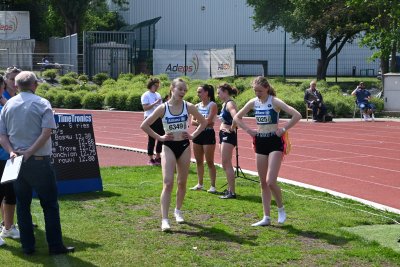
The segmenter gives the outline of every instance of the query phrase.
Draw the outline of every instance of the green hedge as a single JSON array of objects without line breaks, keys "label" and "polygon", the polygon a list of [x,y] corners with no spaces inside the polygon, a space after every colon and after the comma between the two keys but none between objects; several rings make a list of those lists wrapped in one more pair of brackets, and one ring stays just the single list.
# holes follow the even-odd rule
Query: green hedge
[{"label": "green hedge", "polygon": [[[80,103],[84,108],[101,109],[105,105],[121,110],[137,111],[142,110],[140,100],[140,96],[147,91],[146,85],[150,76],[142,74],[138,75],[128,74],[121,74],[117,80],[113,80],[104,74],[99,74],[92,80],[96,80],[101,86],[89,83],[62,86],[62,90],[43,84],[38,88],[38,92],[50,101],[52,105],[63,106],[78,106],[77,101],[77,96],[81,97]],[[188,77],[183,78],[188,84],[188,91],[184,99],[193,103],[198,103],[199,99],[197,95],[197,87],[205,83],[214,85],[216,98],[218,85],[227,82],[239,89],[240,93],[235,98],[238,108],[242,108],[250,99],[255,97],[251,84],[253,77],[241,78],[235,78],[229,77],[221,79],[197,80],[193,80]],[[337,85],[330,86],[324,81],[318,81],[317,85],[323,96],[329,112],[336,117],[351,117],[353,113],[355,100],[353,96],[345,95],[342,93],[354,87],[353,82],[341,87]],[[269,80],[271,84],[276,91],[278,97],[299,111],[305,116],[304,91],[309,88],[310,80],[302,81],[295,83],[286,83],[279,78]],[[160,88],[158,91],[163,98],[169,94],[169,89],[171,82],[166,74],[156,76],[160,81]],[[373,98],[372,101],[376,106],[378,115],[383,109],[383,100]],[[217,106],[221,109],[221,101],[217,99]],[[61,91],[64,96],[59,96]],[[76,92],[75,96],[70,95]]]}]

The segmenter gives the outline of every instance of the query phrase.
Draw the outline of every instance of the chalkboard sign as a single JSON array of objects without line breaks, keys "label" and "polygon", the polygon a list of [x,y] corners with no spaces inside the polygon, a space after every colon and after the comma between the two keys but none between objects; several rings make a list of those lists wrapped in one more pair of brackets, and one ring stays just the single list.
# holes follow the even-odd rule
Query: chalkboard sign
[{"label": "chalkboard sign", "polygon": [[92,121],[92,116],[89,114],[54,114],[57,128],[52,131],[52,161],[55,168],[59,192],[61,194],[67,194],[92,191],[97,191],[102,190],[102,185],[97,154]]}]

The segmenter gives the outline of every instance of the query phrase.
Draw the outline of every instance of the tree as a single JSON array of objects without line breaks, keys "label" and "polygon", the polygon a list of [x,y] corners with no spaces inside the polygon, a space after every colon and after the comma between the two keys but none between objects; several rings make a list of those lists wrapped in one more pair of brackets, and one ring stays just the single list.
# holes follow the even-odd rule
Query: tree
[{"label": "tree", "polygon": [[[382,74],[386,73],[390,70],[392,72],[396,72],[396,54],[400,49],[400,1],[396,0],[377,0],[373,1],[353,0],[349,0],[348,3],[349,7],[353,8],[373,10],[370,18],[371,22],[366,26],[368,26],[362,40],[362,45],[379,50],[378,52],[374,53],[372,59],[381,58],[381,66]],[[391,57],[391,63],[389,66],[389,59]]]},{"label": "tree", "polygon": [[269,31],[273,31],[281,27],[287,32],[291,34],[295,42],[302,41],[304,42],[309,41],[308,47],[320,50],[320,58],[317,65],[317,80],[325,79],[327,70],[330,62],[342,49],[347,42],[352,42],[356,35],[367,28],[365,24],[369,19],[367,10],[354,9],[346,5],[346,0],[247,0],[248,5],[254,8],[254,13],[253,17],[255,29],[265,28]]},{"label": "tree", "polygon": [[[51,4],[54,8],[60,15],[63,18],[65,27],[65,34],[68,35],[81,32],[82,25],[85,21],[85,17],[91,10],[98,9],[99,6],[104,6],[106,0],[49,0]],[[112,2],[117,4],[121,6],[128,3],[126,0],[112,0]]]}]

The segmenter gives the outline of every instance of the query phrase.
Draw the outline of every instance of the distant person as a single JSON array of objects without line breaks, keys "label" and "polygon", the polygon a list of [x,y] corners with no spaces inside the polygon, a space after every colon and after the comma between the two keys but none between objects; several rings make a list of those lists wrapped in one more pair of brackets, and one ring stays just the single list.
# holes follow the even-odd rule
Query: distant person
[{"label": "distant person", "polygon": [[[19,231],[14,224],[14,217],[16,201],[16,198],[13,186],[13,183],[0,184],[0,200],[1,212],[3,220],[0,225],[0,247],[6,243],[3,238],[8,237],[15,239],[19,239],[20,235]],[[6,163],[10,156],[7,151],[0,147],[0,177],[2,176]],[[3,76],[0,75],[0,112],[7,100],[2,96],[4,92],[5,86],[5,82]]]},{"label": "distant person", "polygon": [[[147,83],[147,87],[148,91],[144,93],[141,97],[141,101],[144,112],[144,119],[150,116],[155,110],[163,102],[161,96],[157,91],[160,87],[160,83],[159,79],[155,78],[150,78]],[[159,141],[157,141],[156,151],[156,155],[154,159],[154,149],[156,142],[154,138],[149,135],[148,137],[147,152],[149,158],[148,165],[161,165],[161,157],[160,155],[162,151],[162,147],[163,143]],[[164,131],[162,123],[161,118],[158,118],[151,126],[152,130],[161,136],[164,135]]]},{"label": "distant person", "polygon": [[[253,138],[255,147],[257,171],[260,178],[260,182],[262,197],[263,211],[264,215],[262,220],[251,225],[254,226],[265,226],[270,224],[270,207],[273,194],[278,208],[278,223],[284,223],[286,219],[286,213],[283,204],[281,189],[277,183],[277,179],[282,160],[285,145],[282,136],[302,118],[299,112],[276,97],[275,91],[271,86],[265,77],[260,76],[255,78],[252,84],[256,97],[247,102],[243,108],[237,113],[234,119],[238,126],[243,129]],[[254,109],[257,129],[250,128],[241,118]],[[279,120],[279,114],[281,110],[290,115],[291,119],[285,122],[282,128],[278,126]]]},{"label": "distant person", "polygon": [[35,240],[33,228],[31,210],[32,195],[33,189],[37,194],[44,214],[46,238],[48,245],[50,255],[67,253],[75,251],[73,247],[67,247],[63,244],[60,220],[56,179],[54,170],[50,160],[50,156],[52,152],[51,131],[56,128],[53,112],[49,101],[40,97],[35,94],[38,84],[36,76],[33,72],[24,71],[15,76],[15,82],[20,92],[18,95],[10,99],[3,108],[0,115],[0,142],[3,148],[10,154],[11,159],[23,154],[24,158],[18,178],[14,183],[14,188],[17,199],[17,213],[21,244],[23,252],[27,255],[35,253]]},{"label": "distant person", "polygon": [[50,62],[47,57],[48,56],[46,56],[42,58],[42,63],[43,69],[51,69],[52,66],[51,66]]},{"label": "distant person", "polygon": [[369,91],[365,89],[365,86],[363,82],[360,82],[358,86],[356,88],[352,93],[353,96],[356,96],[356,102],[361,111],[363,115],[364,121],[373,120],[375,119],[374,114],[375,108],[374,104],[370,103],[371,95]]},{"label": "distant person", "polygon": [[221,111],[220,116],[221,122],[219,134],[220,151],[221,155],[222,166],[226,174],[227,181],[228,187],[224,195],[219,198],[224,199],[236,199],[235,179],[235,175],[233,167],[232,162],[233,149],[237,146],[237,132],[236,123],[234,123],[233,118],[236,114],[237,110],[237,106],[232,97],[238,94],[238,90],[230,85],[226,83],[219,86],[217,91],[219,99],[223,102]]},{"label": "distant person", "polygon": [[6,99],[7,100],[13,97],[17,94],[17,88],[15,82],[15,77],[23,70],[16,68],[18,67],[13,66],[6,69],[5,76],[6,87],[4,92],[3,95]]},{"label": "distant person", "polygon": [[[218,108],[215,102],[214,89],[212,85],[205,84],[197,88],[197,94],[201,101],[200,103],[196,104],[196,107],[206,120],[207,122],[207,126],[193,141],[193,147],[194,155],[196,160],[198,181],[197,185],[191,188],[191,190],[203,190],[204,168],[204,157],[205,157],[209,172],[211,186],[207,192],[212,193],[216,193],[216,168],[214,164],[214,155],[216,143],[215,132],[213,127],[217,116]],[[192,116],[192,125],[199,126],[199,123]]]},{"label": "distant person", "polygon": [[313,121],[322,122],[326,121],[325,120],[325,116],[327,112],[326,106],[325,106],[322,95],[316,87],[316,81],[312,80],[310,84],[310,88],[305,91],[304,100],[307,104],[309,108],[313,109]]},{"label": "distant person", "polygon": [[[161,228],[162,231],[169,231],[171,227],[169,222],[168,215],[174,181],[174,176],[175,168],[177,171],[177,181],[176,204],[174,215],[177,223],[183,223],[184,219],[181,210],[186,192],[187,179],[189,172],[191,153],[190,144],[189,140],[193,140],[205,129],[207,122],[199,112],[195,106],[183,100],[184,97],[187,92],[187,87],[186,82],[178,78],[173,80],[170,87],[171,95],[169,100],[161,105],[143,121],[140,128],[153,138],[163,142],[163,152],[161,164],[162,165],[163,185],[161,196],[161,211],[162,215]],[[158,135],[150,126],[160,117],[162,119],[165,135]],[[192,115],[199,125],[191,135],[188,131],[189,116]]]}]

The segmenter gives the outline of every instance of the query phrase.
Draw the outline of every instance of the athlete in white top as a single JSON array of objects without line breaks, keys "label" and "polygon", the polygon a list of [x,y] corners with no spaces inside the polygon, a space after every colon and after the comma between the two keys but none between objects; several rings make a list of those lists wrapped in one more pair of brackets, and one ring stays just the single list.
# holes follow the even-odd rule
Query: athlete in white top
[{"label": "athlete in white top", "polygon": [[[301,114],[296,110],[279,99],[275,97],[276,93],[270,85],[265,77],[260,76],[255,78],[252,84],[256,97],[247,102],[245,106],[234,116],[234,120],[240,128],[244,129],[255,141],[257,171],[260,178],[261,191],[264,215],[262,220],[251,225],[254,226],[265,226],[270,224],[270,207],[273,194],[278,208],[278,223],[283,223],[286,219],[286,213],[283,206],[282,195],[281,190],[277,183],[277,179],[282,159],[283,143],[281,136],[301,119]],[[243,122],[242,117],[252,110],[255,110],[255,114],[257,125],[257,130],[252,129]],[[281,109],[292,117],[282,128],[278,128],[278,113]]]},{"label": "athlete in white top", "polygon": [[[205,84],[197,88],[197,94],[201,101],[201,102],[195,105],[199,111],[207,121],[207,127],[198,137],[193,140],[193,149],[197,167],[198,183],[190,190],[203,190],[204,166],[204,157],[205,157],[209,171],[211,186],[208,192],[211,193],[216,193],[216,169],[214,163],[214,155],[216,143],[215,132],[213,128],[217,115],[218,110],[217,105],[215,102],[214,89],[212,85]],[[195,126],[199,125],[197,121],[192,117],[191,124]]]},{"label": "athlete in white top", "polygon": [[[161,162],[163,177],[163,189],[161,195],[161,206],[162,220],[161,227],[162,231],[170,231],[170,226],[168,216],[168,212],[170,204],[174,180],[174,175],[175,167],[177,170],[177,183],[178,185],[176,197],[176,206],[174,214],[177,223],[182,223],[184,220],[180,210],[182,206],[186,191],[186,185],[189,172],[191,151],[189,141],[196,137],[205,129],[207,122],[194,105],[183,100],[187,90],[187,84],[181,79],[174,79],[171,84],[171,99],[165,103],[161,105],[148,117],[144,121],[141,125],[141,129],[154,138],[160,141],[164,142]],[[167,131],[166,135],[159,135],[149,127],[159,118],[164,119],[164,126]],[[192,115],[200,124],[191,135],[187,130],[187,123],[188,115]]]}]

